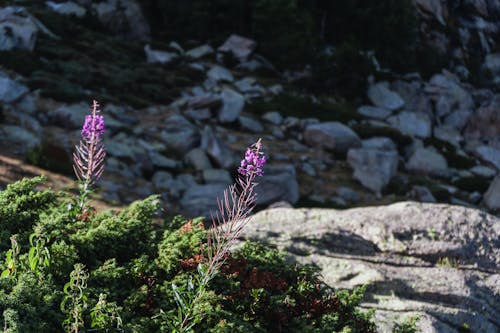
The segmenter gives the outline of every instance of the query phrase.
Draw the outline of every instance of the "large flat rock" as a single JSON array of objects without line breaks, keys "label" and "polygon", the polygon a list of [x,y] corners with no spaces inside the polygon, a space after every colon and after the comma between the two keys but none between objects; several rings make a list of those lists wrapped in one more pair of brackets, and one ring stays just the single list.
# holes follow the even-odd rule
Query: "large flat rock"
[{"label": "large flat rock", "polygon": [[363,307],[375,309],[379,332],[390,332],[395,320],[406,314],[419,314],[421,318],[418,324],[422,332],[450,332],[457,333],[467,324],[473,332],[497,333],[500,329],[500,318],[498,314],[500,307],[500,219],[479,210],[452,205],[409,202],[401,202],[387,206],[359,208],[345,210],[276,208],[263,211],[255,215],[243,233],[243,239],[259,240],[276,245],[279,249],[286,250],[291,259],[299,262],[318,266],[325,282],[336,289],[350,289],[363,284],[369,284]]}]

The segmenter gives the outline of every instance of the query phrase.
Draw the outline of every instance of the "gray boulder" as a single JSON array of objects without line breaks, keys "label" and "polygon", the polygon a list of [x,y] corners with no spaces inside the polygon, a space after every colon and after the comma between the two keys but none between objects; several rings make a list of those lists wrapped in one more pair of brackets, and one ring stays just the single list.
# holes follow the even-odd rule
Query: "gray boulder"
[{"label": "gray boulder", "polygon": [[255,41],[238,35],[232,34],[218,49],[219,52],[232,54],[235,58],[242,62],[246,61],[255,49],[257,45]]},{"label": "gray boulder", "polygon": [[0,8],[0,50],[4,50],[21,49],[31,51],[34,49],[38,34],[40,30],[54,37],[47,28],[43,26],[43,24],[30,14],[26,10],[24,7],[20,7],[8,6],[9,7]]},{"label": "gray boulder", "polygon": [[8,145],[10,151],[14,151],[21,154],[26,154],[30,150],[38,146],[41,142],[41,138],[32,132],[27,130],[22,127],[11,125],[2,125],[0,128],[0,142],[2,142],[2,146],[4,145]]},{"label": "gray boulder", "polygon": [[[63,128],[72,129],[77,129],[81,128],[84,123],[85,117],[89,112],[89,104],[82,102],[75,104],[65,104],[53,110],[48,113],[49,118],[53,124],[57,125]],[[103,119],[106,121],[106,118]]]},{"label": "gray boulder", "polygon": [[213,48],[209,45],[206,44],[189,50],[185,53],[185,56],[192,59],[197,60],[210,55],[214,53],[214,52]]},{"label": "gray boulder", "polygon": [[149,25],[142,12],[140,4],[134,0],[106,0],[98,3],[92,4],[92,7],[95,11],[100,22],[108,29],[112,32],[123,37],[149,41],[151,32]]},{"label": "gray boulder", "polygon": [[203,130],[202,136],[201,147],[207,154],[211,159],[217,166],[222,168],[227,169],[233,166],[235,161],[234,156],[231,150],[226,143],[218,138],[215,133],[209,126],[205,126]]},{"label": "gray boulder", "polygon": [[188,164],[192,166],[195,170],[199,171],[203,171],[205,169],[211,169],[212,167],[211,163],[208,157],[203,149],[199,148],[195,148],[191,150],[185,155],[185,159]]},{"label": "gray boulder", "polygon": [[415,152],[411,156],[406,164],[406,168],[407,170],[415,173],[436,176],[448,176],[449,174],[448,164],[445,158],[441,154],[430,148],[417,148]]},{"label": "gray boulder", "polygon": [[152,163],[154,167],[164,169],[172,170],[176,170],[180,168],[181,164],[181,162],[173,159],[168,158],[162,154],[155,151],[149,151],[149,155]]},{"label": "gray boulder", "polygon": [[271,166],[269,165],[264,167],[264,177],[256,179],[259,184],[256,188],[257,198],[257,205],[268,205],[275,202],[281,201],[285,201],[293,204],[297,202],[299,198],[299,190],[296,178],[296,171],[294,165]]},{"label": "gray boulder", "polygon": [[481,165],[477,165],[473,167],[470,170],[472,173],[478,176],[486,178],[493,178],[497,173],[497,171],[495,169]]},{"label": "gray boulder", "polygon": [[222,100],[222,105],[218,112],[218,120],[222,123],[229,123],[233,122],[237,120],[245,105],[245,98],[241,94],[231,89],[227,88],[222,91],[220,96]]},{"label": "gray boulder", "polygon": [[460,147],[461,142],[463,141],[463,138],[459,131],[454,127],[448,126],[444,125],[446,126],[435,127],[433,133],[435,138],[439,139],[440,140],[445,141],[455,146],[456,147]]},{"label": "gray boulder", "polygon": [[430,15],[434,17],[438,22],[444,26],[446,25],[445,19],[447,15],[446,6],[445,8],[440,0],[416,0],[415,2],[419,10],[425,15]]},{"label": "gray boulder", "polygon": [[498,170],[500,170],[500,149],[498,149],[488,146],[483,146],[478,146],[475,150],[475,154],[483,161],[493,166]]},{"label": "gray boulder", "polygon": [[431,136],[432,130],[432,123],[430,118],[425,114],[404,111],[387,119],[388,123],[394,128],[398,129],[401,133],[409,135],[420,138],[427,138]]},{"label": "gray boulder", "polygon": [[206,169],[202,171],[203,180],[207,183],[219,183],[228,186],[232,184],[233,180],[230,174],[227,170],[223,169]]},{"label": "gray boulder", "polygon": [[234,78],[231,72],[231,71],[224,67],[217,65],[215,65],[211,67],[211,68],[207,73],[207,77],[212,80],[216,82],[220,82],[222,81],[229,82],[233,82]]},{"label": "gray boulder", "polygon": [[423,186],[413,185],[409,193],[406,194],[410,198],[420,202],[424,202],[433,203],[437,202],[437,201],[432,193],[427,187]]},{"label": "gray boulder", "polygon": [[486,142],[490,145],[500,149],[500,94],[496,94],[491,100],[484,103],[474,112],[468,120],[464,135],[466,140],[478,140]]},{"label": "gray boulder", "polygon": [[389,138],[385,137],[373,137],[369,139],[367,139],[362,141],[362,148],[371,149],[376,149],[384,151],[396,151],[397,147],[395,143]]},{"label": "gray boulder", "polygon": [[270,111],[272,112],[268,112],[263,115],[262,114],[262,119],[265,121],[274,125],[281,125],[283,121],[283,117],[279,112],[275,111]]},{"label": "gray boulder", "polygon": [[16,102],[14,101],[18,100],[30,90],[24,85],[3,75],[3,73],[0,73],[0,102],[9,103]]},{"label": "gray boulder", "polygon": [[500,175],[499,175],[495,177],[495,178],[484,195],[484,202],[486,206],[490,209],[495,210],[500,210]]},{"label": "gray boulder", "polygon": [[357,112],[364,117],[382,120],[387,118],[388,117],[392,114],[392,111],[384,108],[372,106],[365,106],[358,107]]},{"label": "gray boulder", "polygon": [[425,88],[425,91],[433,96],[436,104],[436,113],[438,117],[442,117],[456,111],[471,111],[474,107],[474,102],[472,96],[465,88],[460,85],[460,81],[452,74],[444,70],[442,74],[437,74],[432,77]]},{"label": "gray boulder", "polygon": [[182,155],[186,154],[190,149],[197,147],[200,143],[201,137],[196,127],[184,117],[180,115],[175,114],[166,119],[164,129],[161,133],[161,137],[168,148]]},{"label": "gray boulder", "polygon": [[177,58],[178,56],[176,53],[151,49],[150,45],[148,44],[144,46],[144,50],[146,54],[146,59],[148,63],[154,63],[167,64],[171,62]]},{"label": "gray boulder", "polygon": [[497,333],[500,329],[500,319],[497,312],[500,307],[500,275],[497,270],[500,265],[500,219],[476,209],[440,204],[402,202],[387,206],[358,208],[345,210],[276,208],[262,211],[254,216],[241,235],[241,242],[248,239],[262,241],[287,251],[288,259],[319,267],[321,276],[327,284],[336,289],[350,289],[367,283],[368,287],[362,307],[375,310],[379,332],[391,332],[396,318],[418,314],[421,318],[417,325],[421,332],[432,333],[459,333],[465,322],[473,332]]},{"label": "gray boulder", "polygon": [[368,89],[367,95],[370,100],[375,106],[383,108],[390,110],[395,110],[399,109],[403,107],[405,103],[403,99],[395,92],[389,89],[385,83],[380,82],[375,84],[371,85]]},{"label": "gray boulder", "polygon": [[311,124],[305,127],[303,136],[305,141],[308,145],[321,147],[341,153],[345,153],[351,148],[357,148],[361,146],[361,141],[358,135],[348,127],[338,122],[325,122],[323,123]]},{"label": "gray boulder", "polygon": [[258,121],[249,117],[244,116],[240,116],[238,119],[241,128],[247,131],[255,133],[261,133],[264,129],[263,125]]},{"label": "gray boulder", "polygon": [[67,1],[69,2],[58,3],[51,1],[47,1],[46,4],[50,9],[62,15],[73,15],[80,18],[84,16],[85,16],[86,12],[87,12],[85,8],[73,2]]},{"label": "gray boulder", "polygon": [[488,75],[491,77],[491,80],[494,85],[499,85],[500,83],[500,53],[493,53],[485,56],[485,60],[483,66]]},{"label": "gray boulder", "polygon": [[379,196],[381,191],[396,174],[398,166],[398,161],[399,157],[397,151],[384,151],[376,149],[371,149],[361,148],[359,149],[349,149],[347,156],[347,163],[353,168],[354,172],[353,176],[365,187],[373,191]]},{"label": "gray boulder", "polygon": [[154,173],[154,174],[151,181],[152,184],[155,189],[161,191],[166,191],[169,189],[170,185],[173,180],[173,175],[165,171],[158,171]]},{"label": "gray boulder", "polygon": [[218,208],[217,203],[217,198],[223,198],[225,188],[227,187],[223,184],[216,183],[212,184],[198,185],[189,186],[180,201],[182,214],[188,217],[197,217],[199,216],[210,217],[211,212],[215,214]]}]

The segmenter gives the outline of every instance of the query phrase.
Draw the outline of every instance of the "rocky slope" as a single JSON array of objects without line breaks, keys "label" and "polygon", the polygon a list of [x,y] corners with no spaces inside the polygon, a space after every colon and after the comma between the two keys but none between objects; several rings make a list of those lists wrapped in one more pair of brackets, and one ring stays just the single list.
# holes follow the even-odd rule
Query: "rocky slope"
[{"label": "rocky slope", "polygon": [[[1,152],[25,157],[30,162],[71,174],[69,158],[89,102],[62,102],[57,99],[80,100],[94,94],[103,97],[108,131],[106,141],[108,156],[105,176],[100,185],[104,199],[116,202],[128,202],[154,192],[164,194],[166,209],[195,215],[207,213],[224,187],[232,181],[231,173],[244,147],[259,137],[263,137],[271,164],[260,186],[259,204],[265,206],[280,200],[301,206],[345,207],[390,202],[410,198],[415,200],[477,206],[495,211],[500,208],[498,171],[500,167],[500,97],[495,86],[476,88],[446,69],[425,81],[417,74],[395,76],[389,81],[376,81],[372,78],[363,103],[357,107],[327,96],[319,97],[298,92],[293,83],[300,75],[281,75],[263,58],[253,53],[257,42],[234,35],[216,49],[207,44],[185,50],[173,41],[167,50],[157,50],[139,40],[149,38],[139,8],[131,0],[122,12],[106,12],[104,2],[99,5],[64,3],[31,10],[45,19],[55,33],[26,9],[18,7],[1,8],[1,24],[13,30],[13,36],[5,35],[1,46],[4,66],[0,79],[0,93],[3,119],[0,134],[4,143]],[[121,53],[125,65],[119,67],[107,58],[102,60],[102,75],[132,76],[141,81],[145,73],[159,73],[177,81],[178,97],[169,94],[170,103],[139,107],[141,98],[159,101],[157,97],[141,95],[140,89],[158,90],[170,83],[155,81],[123,82],[115,88],[104,81],[101,92],[94,91],[75,75],[89,69],[75,61],[86,61],[98,67],[99,57],[91,46],[85,59],[76,58],[75,48],[61,26],[68,12],[78,17],[83,10],[90,12],[79,24],[94,17],[105,26],[114,19],[139,20],[141,24],[127,25],[138,31],[117,31],[124,36],[134,35],[137,39],[130,48],[143,45],[142,55]],[[23,78],[10,68],[17,68],[7,56],[23,49],[30,53],[29,60],[49,64]],[[454,12],[419,1],[420,10],[436,9],[428,20],[447,21]],[[59,91],[51,91],[48,75],[57,68],[63,71]],[[82,45],[97,37],[97,31],[78,25],[74,29],[82,34]],[[499,74],[489,64],[496,54],[487,54],[483,69],[491,71],[493,83]],[[490,25],[495,27],[496,7],[488,4]],[[226,67],[224,59],[228,53],[238,60],[236,66]],[[119,97],[123,93],[128,105],[110,96],[115,90]],[[492,50],[494,41],[487,37],[483,49]],[[112,47],[124,47],[114,39],[108,39]],[[49,51],[43,46],[52,45],[61,49]],[[492,37],[495,31],[490,30],[481,34]],[[81,86],[71,83],[70,73]],[[179,81],[184,74],[190,80]]]}]

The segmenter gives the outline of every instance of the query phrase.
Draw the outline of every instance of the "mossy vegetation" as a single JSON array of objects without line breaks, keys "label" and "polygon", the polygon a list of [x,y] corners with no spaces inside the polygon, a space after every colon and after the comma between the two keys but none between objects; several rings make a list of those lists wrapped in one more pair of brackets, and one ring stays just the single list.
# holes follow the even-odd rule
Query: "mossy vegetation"
[{"label": "mossy vegetation", "polygon": [[409,136],[402,133],[398,130],[390,127],[378,126],[374,126],[366,124],[357,124],[352,126],[352,129],[363,139],[367,139],[373,137],[387,137],[391,139],[398,147],[399,152],[402,153],[407,145],[412,144],[412,138]]},{"label": "mossy vegetation", "polygon": [[429,138],[424,140],[425,145],[430,145],[434,147],[440,151],[445,157],[450,167],[458,169],[468,169],[476,165],[474,158],[457,153],[456,147],[449,143],[445,141],[435,138]]},{"label": "mossy vegetation", "polygon": [[[75,279],[75,264],[79,264],[82,289],[81,307],[78,313],[86,328],[91,328],[96,308],[104,297],[121,319],[123,332],[159,332],[169,330],[170,316],[178,314],[172,284],[187,286],[199,263],[204,261],[203,250],[206,246],[206,231],[200,219],[188,220],[179,216],[162,224],[153,223],[159,200],[154,196],[132,204],[121,212],[108,211],[99,213],[90,211],[74,220],[68,200],[50,191],[37,192],[36,187],[43,179],[35,178],[10,185],[0,193],[0,265],[3,272],[7,264],[16,269],[3,273],[0,279],[0,312],[4,314],[0,319],[0,325],[16,332],[63,332],[62,323],[67,316],[60,308],[61,301],[69,298],[70,290],[65,286],[71,271]],[[286,264],[282,254],[260,243],[248,243],[229,256],[219,275],[210,283],[210,290],[196,307],[206,314],[192,332],[368,332],[375,332],[371,313],[362,311],[358,306],[363,294],[363,289],[357,289],[351,293],[344,291],[334,291],[320,281],[317,269],[308,266]],[[48,265],[25,265],[33,257],[30,248],[33,237],[42,242],[50,254]],[[105,318],[100,322],[115,323],[111,317],[101,313]],[[9,250],[9,239],[14,236],[15,242]],[[101,328],[112,329],[116,326],[106,326]]]},{"label": "mossy vegetation", "polygon": [[53,12],[43,4],[33,4],[28,10],[48,27],[60,39],[53,39],[43,34],[39,34],[35,50],[31,52],[18,50],[12,51],[4,51],[0,54],[3,66],[26,76],[26,82],[31,89],[40,89],[43,96],[66,102],[74,102],[95,97],[107,102],[123,102],[139,108],[156,103],[168,103],[177,97],[183,87],[192,85],[195,79],[199,79],[201,74],[181,62],[169,67],[156,64],[147,64],[143,44],[137,41],[125,40],[103,33],[104,29],[94,16],[88,15],[82,18],[71,17],[71,19]]},{"label": "mossy vegetation", "polygon": [[254,114],[261,115],[267,112],[273,111],[277,111],[284,116],[292,116],[302,118],[314,117],[322,121],[335,121],[346,122],[360,119],[360,116],[355,112],[355,108],[349,103],[345,101],[336,102],[325,98],[319,98],[314,100],[309,96],[303,95],[297,92],[287,92],[268,99],[260,99],[246,106],[246,110]]}]

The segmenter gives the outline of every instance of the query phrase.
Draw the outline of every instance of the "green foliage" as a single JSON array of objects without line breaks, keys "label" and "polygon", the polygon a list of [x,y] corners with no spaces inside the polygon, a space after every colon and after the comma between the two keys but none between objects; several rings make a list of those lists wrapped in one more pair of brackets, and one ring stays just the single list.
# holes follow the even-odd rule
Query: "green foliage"
[{"label": "green foliage", "polygon": [[92,309],[90,314],[91,320],[91,327],[94,328],[104,329],[108,329],[112,327],[121,328],[122,324],[122,320],[119,314],[119,309],[115,303],[109,303],[106,299],[106,294],[99,294],[99,299],[96,305]]},{"label": "green foliage", "polygon": [[[350,329],[354,332],[374,332],[371,315],[360,311],[358,306],[362,291],[346,292],[335,292],[320,282],[315,267],[287,264],[282,254],[259,243],[247,243],[227,259],[219,274],[208,283],[202,284],[198,278],[205,262],[206,232],[201,219],[189,220],[179,216],[163,224],[153,223],[153,218],[158,207],[158,200],[154,196],[133,204],[119,213],[109,212],[97,213],[89,211],[87,216],[74,220],[68,205],[68,198],[48,191],[36,193],[35,188],[41,179],[19,181],[0,193],[2,220],[22,217],[15,227],[6,228],[4,237],[8,240],[17,233],[15,246],[0,249],[0,270],[10,272],[0,278],[0,326],[11,332],[75,332],[93,329],[104,331],[120,330],[139,333],[171,331],[179,314],[177,304],[187,304],[196,300],[189,313],[192,323],[198,323],[188,332],[274,332],[280,329],[290,332],[330,332]],[[204,289],[202,293],[197,292],[201,285]]]},{"label": "green foliage", "polygon": [[65,295],[64,296],[60,306],[62,312],[66,314],[66,319],[63,321],[62,326],[67,333],[79,333],[80,328],[84,328],[83,312],[87,309],[87,297],[86,293],[88,273],[87,273],[83,264],[75,264],[74,269],[70,275],[70,281],[64,285],[63,291]]},{"label": "green foliage", "polygon": [[335,45],[339,45],[344,42],[349,41],[362,46],[364,50],[373,50],[375,55],[382,65],[398,70],[408,70],[408,66],[416,61],[414,53],[417,40],[417,20],[416,13],[411,0],[336,0],[332,1],[317,1],[319,12],[325,16],[324,31],[324,39]]},{"label": "green foliage", "polygon": [[393,333],[417,333],[418,329],[416,325],[420,318],[418,315],[414,315],[416,316],[411,316],[407,318],[401,323],[397,323],[393,329]]},{"label": "green foliage", "polygon": [[259,42],[259,50],[280,68],[287,68],[298,64],[309,63],[325,44],[332,44],[337,46],[349,41],[355,45],[362,45],[363,49],[359,48],[350,54],[356,55],[363,50],[374,50],[377,57],[382,63],[398,70],[407,68],[408,62],[416,64],[415,50],[417,46],[417,20],[411,0],[355,0],[312,1],[292,0],[219,0],[206,2],[202,0],[183,1],[140,0],[154,32],[158,40],[183,40],[196,39],[202,41],[213,40],[215,44],[221,43],[231,33],[235,33],[253,38]]},{"label": "green foliage", "polygon": [[353,41],[344,41],[334,50],[332,54],[322,54],[318,55],[314,63],[312,75],[306,85],[307,88],[317,91],[328,93],[335,93],[349,99],[359,98],[365,94],[367,87],[367,77],[374,72],[375,68],[366,53],[363,53],[362,48]]},{"label": "green foliage", "polygon": [[43,180],[43,176],[30,179],[24,179],[16,183],[8,185],[5,191],[0,192],[0,251],[5,250],[9,243],[10,237],[15,234],[19,235],[18,240],[21,241],[27,240],[28,235],[32,233],[31,227],[38,222],[40,214],[46,209],[55,203],[55,194],[50,191],[37,191],[36,188]]},{"label": "green foliage", "polygon": [[359,115],[355,112],[355,108],[347,102],[343,101],[337,102],[324,98],[320,98],[314,101],[308,96],[302,95],[298,93],[284,93],[269,99],[256,101],[246,107],[249,112],[256,114],[263,114],[270,111],[277,111],[284,115],[304,118],[305,117],[314,117],[324,121],[336,121],[347,122],[351,120],[359,119]]}]

